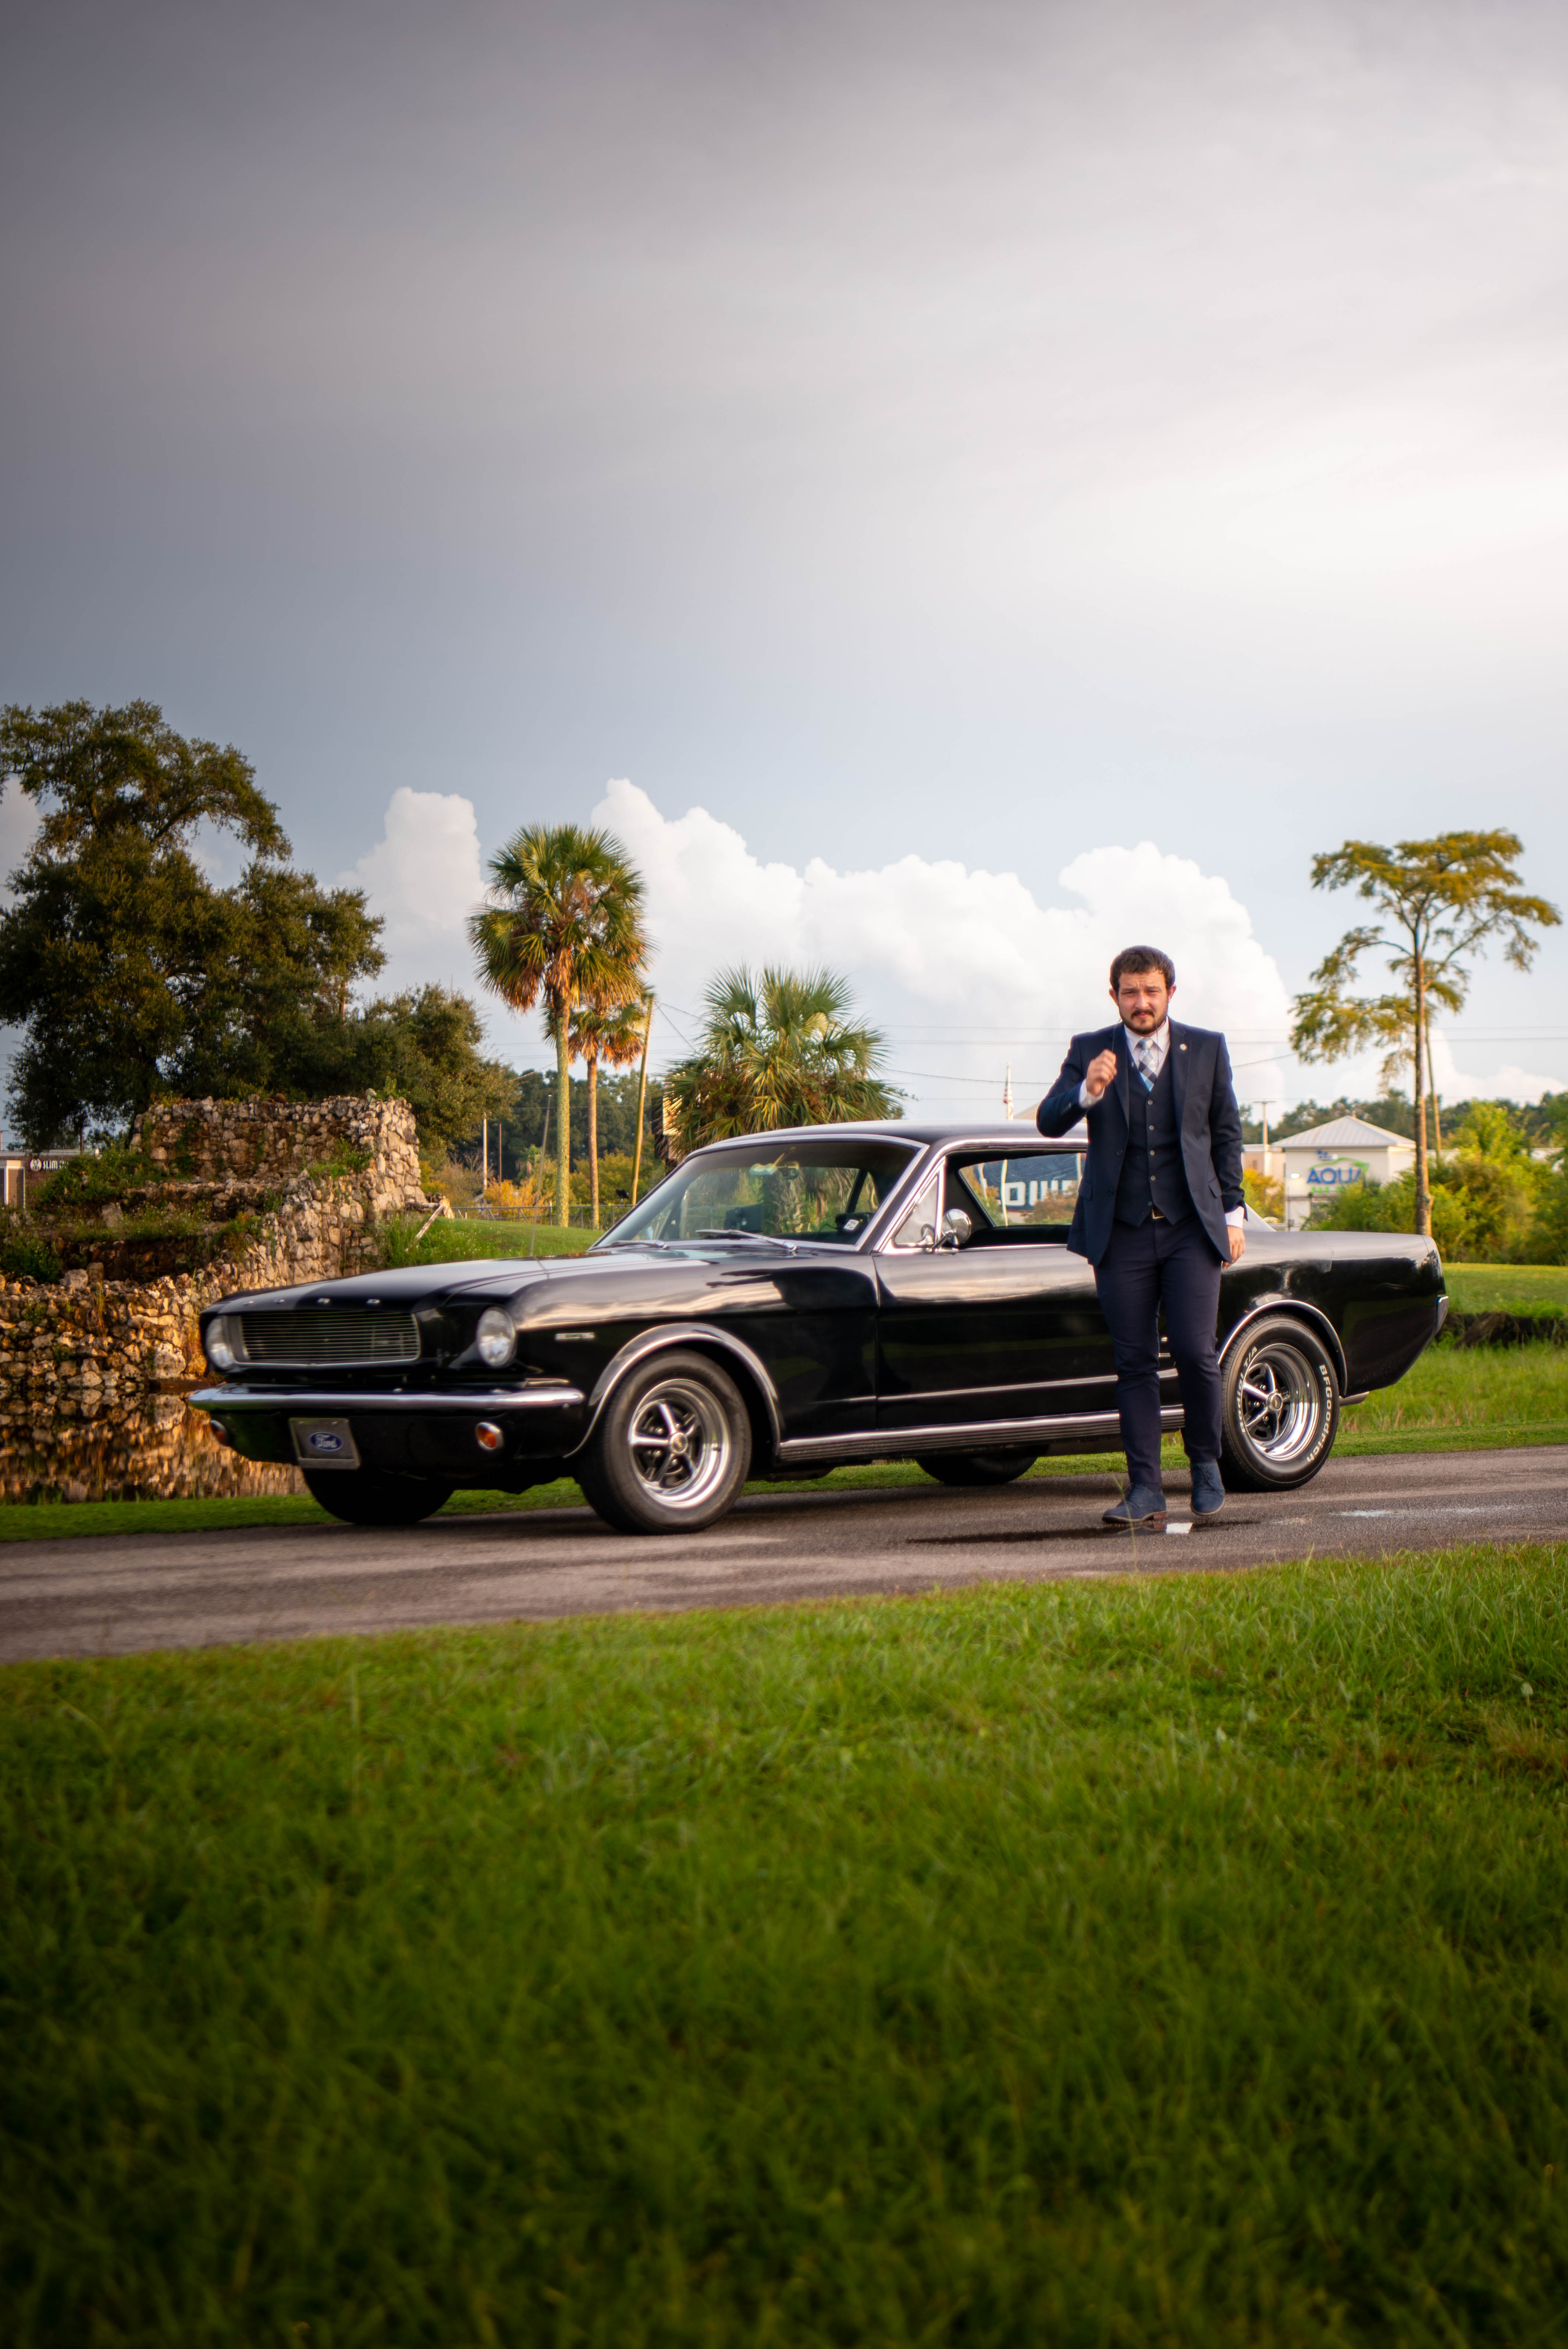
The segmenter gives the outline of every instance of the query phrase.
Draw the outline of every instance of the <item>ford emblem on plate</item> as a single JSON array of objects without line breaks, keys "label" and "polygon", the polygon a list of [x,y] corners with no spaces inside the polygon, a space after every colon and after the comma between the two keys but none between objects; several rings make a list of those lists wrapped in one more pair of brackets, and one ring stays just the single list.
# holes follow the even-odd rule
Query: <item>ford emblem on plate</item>
[{"label": "ford emblem on plate", "polygon": [[346,1417],[291,1418],[290,1424],[296,1458],[305,1467],[356,1469],[360,1464],[348,1421]]}]

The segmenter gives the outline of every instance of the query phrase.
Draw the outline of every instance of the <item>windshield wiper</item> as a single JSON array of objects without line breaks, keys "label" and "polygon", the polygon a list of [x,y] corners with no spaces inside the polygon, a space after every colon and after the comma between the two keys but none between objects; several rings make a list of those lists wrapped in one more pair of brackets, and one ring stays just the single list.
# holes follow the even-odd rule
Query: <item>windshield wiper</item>
[{"label": "windshield wiper", "polygon": [[756,1240],[781,1247],[792,1254],[797,1252],[799,1242],[769,1233],[734,1228],[720,1229],[710,1228],[700,1230],[691,1237],[699,1238],[713,1238],[734,1242]]}]

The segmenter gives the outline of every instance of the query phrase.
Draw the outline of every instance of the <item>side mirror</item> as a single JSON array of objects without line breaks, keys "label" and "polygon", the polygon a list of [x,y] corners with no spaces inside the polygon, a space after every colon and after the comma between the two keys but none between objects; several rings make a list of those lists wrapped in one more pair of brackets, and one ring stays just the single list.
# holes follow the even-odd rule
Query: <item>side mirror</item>
[{"label": "side mirror", "polygon": [[971,1235],[973,1226],[971,1218],[964,1210],[954,1208],[947,1211],[942,1219],[942,1235],[939,1246],[953,1250],[961,1247]]}]

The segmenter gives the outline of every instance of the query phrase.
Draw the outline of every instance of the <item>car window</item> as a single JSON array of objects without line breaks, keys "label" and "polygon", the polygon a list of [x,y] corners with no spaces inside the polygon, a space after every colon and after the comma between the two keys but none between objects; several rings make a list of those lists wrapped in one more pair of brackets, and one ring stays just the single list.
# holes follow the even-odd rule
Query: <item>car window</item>
[{"label": "car window", "polygon": [[887,1140],[848,1137],[778,1144],[757,1136],[737,1145],[717,1145],[695,1154],[674,1171],[647,1202],[614,1226],[615,1245],[636,1239],[680,1240],[712,1234],[754,1234],[853,1244],[909,1168],[917,1145]]},{"label": "car window", "polygon": [[970,1210],[979,1221],[992,1228],[1067,1226],[1075,1214],[1085,1160],[1083,1152],[1024,1150],[1006,1157],[961,1157],[951,1162],[953,1173],[972,1203]]},{"label": "car window", "polygon": [[938,1216],[938,1178],[934,1175],[921,1188],[917,1199],[898,1223],[888,1244],[900,1249],[932,1248],[935,1243]]}]

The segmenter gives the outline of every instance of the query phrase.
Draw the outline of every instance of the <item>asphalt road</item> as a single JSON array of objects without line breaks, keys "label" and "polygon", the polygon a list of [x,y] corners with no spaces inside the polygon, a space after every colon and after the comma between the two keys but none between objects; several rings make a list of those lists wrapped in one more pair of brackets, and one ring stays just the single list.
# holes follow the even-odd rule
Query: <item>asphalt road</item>
[{"label": "asphalt road", "polygon": [[659,1610],[919,1591],[978,1583],[1257,1567],[1274,1561],[1481,1541],[1568,1539],[1568,1446],[1334,1461],[1302,1492],[1277,1497],[1232,1495],[1217,1523],[1190,1526],[1183,1479],[1169,1480],[1172,1522],[1162,1535],[1111,1533],[1097,1519],[1116,1488],[1109,1477],[1040,1479],[980,1495],[928,1486],[854,1493],[794,1486],[747,1500],[718,1527],[689,1537],[630,1539],[607,1530],[585,1508],[454,1517],[393,1533],[321,1526],[36,1541],[0,1550],[0,1660],[86,1655],[629,1610]]}]

